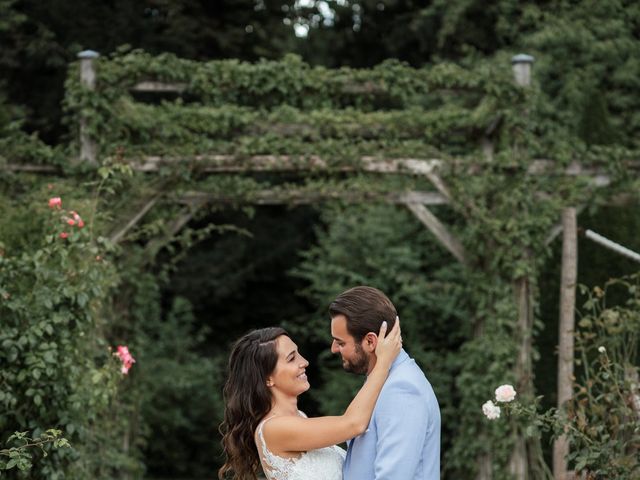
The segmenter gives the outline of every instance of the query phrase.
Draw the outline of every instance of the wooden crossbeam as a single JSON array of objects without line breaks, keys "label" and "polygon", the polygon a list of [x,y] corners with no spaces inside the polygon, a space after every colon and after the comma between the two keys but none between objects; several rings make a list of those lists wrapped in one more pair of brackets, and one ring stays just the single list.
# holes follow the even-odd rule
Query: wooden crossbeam
[{"label": "wooden crossbeam", "polygon": [[199,170],[206,173],[232,173],[272,171],[301,171],[332,170],[342,172],[362,171],[378,173],[400,173],[425,175],[434,171],[442,166],[443,161],[438,159],[426,159],[406,158],[384,159],[368,156],[362,157],[358,165],[332,165],[331,162],[317,155],[305,156],[279,155],[259,155],[243,158],[231,155],[197,155],[190,157],[170,157],[148,156],[139,161],[132,162],[132,168],[137,171],[148,172],[154,172],[164,166],[170,166],[182,163],[188,163],[197,165]]},{"label": "wooden crossbeam", "polygon": [[[567,176],[583,176],[590,177],[592,185],[599,187],[608,186],[611,182],[611,178],[605,169],[586,166],[578,161],[574,161],[565,167],[562,173]],[[526,172],[532,175],[539,175],[552,172],[556,169],[555,163],[551,160],[541,159],[533,161]],[[640,168],[640,162],[631,161],[628,166],[631,170],[636,170]]]},{"label": "wooden crossbeam", "polygon": [[[155,172],[166,166],[176,166],[182,164],[197,166],[202,173],[241,173],[271,171],[275,172],[332,170],[339,172],[362,171],[376,173],[424,175],[431,178],[446,165],[462,167],[462,161],[454,159],[445,160],[432,158],[384,158],[369,156],[362,156],[358,165],[335,165],[329,160],[316,155],[305,156],[301,155],[258,155],[246,157],[231,155],[217,155],[213,154],[172,157],[147,156],[129,161],[133,170],[144,172]],[[547,159],[538,159],[532,161],[527,170],[529,175],[558,175],[590,177],[593,185],[597,187],[603,187],[611,184],[611,178],[605,169],[584,166],[577,160],[559,171],[555,162]],[[15,172],[25,172],[49,174],[63,174],[61,167],[53,165],[21,164],[0,164],[0,170]],[[632,171],[640,171],[640,161],[628,161],[627,168]]]},{"label": "wooden crossbeam", "polygon": [[[160,92],[169,92],[182,93],[187,87],[187,83],[175,83],[155,81],[142,81],[133,86],[130,90],[155,93]],[[365,94],[369,95],[374,94],[384,94],[389,91],[383,85],[370,81],[359,83],[347,83],[343,85],[341,89],[342,93],[358,95]],[[459,89],[449,89],[450,92],[456,94],[467,90],[461,88]],[[444,91],[442,88],[440,91]]]},{"label": "wooden crossbeam", "polygon": [[180,93],[184,91],[187,87],[187,83],[168,83],[153,81],[143,81],[138,83],[130,89],[133,91],[141,92],[160,93]]},{"label": "wooden crossbeam", "polygon": [[57,166],[53,165],[24,164],[23,164],[0,164],[0,170],[12,172],[38,173],[45,174],[61,174],[63,173],[61,168]]},{"label": "wooden crossbeam", "polygon": [[378,200],[394,204],[411,204],[439,205],[448,203],[447,199],[437,192],[410,191],[406,192],[364,192],[330,191],[317,192],[300,190],[277,191],[264,189],[256,192],[250,192],[244,197],[235,196],[216,193],[200,192],[186,192],[179,197],[179,201],[183,203],[189,203],[203,200],[210,203],[240,204],[249,203],[257,205],[278,205],[282,204],[297,205],[305,205],[328,201],[337,200],[353,203]]}]

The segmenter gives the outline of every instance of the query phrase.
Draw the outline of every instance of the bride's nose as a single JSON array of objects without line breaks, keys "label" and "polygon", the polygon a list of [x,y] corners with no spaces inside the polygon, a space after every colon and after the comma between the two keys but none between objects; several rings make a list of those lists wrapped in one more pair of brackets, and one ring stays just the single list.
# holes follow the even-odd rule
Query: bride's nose
[{"label": "bride's nose", "polygon": [[309,364],[308,360],[307,360],[303,357],[302,356],[302,361],[300,365],[301,368],[306,368]]}]

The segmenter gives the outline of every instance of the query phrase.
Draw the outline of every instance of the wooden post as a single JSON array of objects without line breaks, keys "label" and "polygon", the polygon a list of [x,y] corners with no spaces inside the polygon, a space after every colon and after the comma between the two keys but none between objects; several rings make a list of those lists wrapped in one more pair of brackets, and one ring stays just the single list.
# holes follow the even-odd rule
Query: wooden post
[{"label": "wooden post", "polygon": [[[525,398],[533,393],[532,382],[532,360],[533,350],[532,346],[533,310],[533,297],[530,279],[527,275],[515,280],[514,289],[518,312],[517,334],[520,342],[518,356],[516,363],[516,374],[517,388],[521,397]],[[529,471],[528,466],[527,442],[520,432],[516,431],[515,436],[515,444],[509,462],[509,471],[516,480],[527,480]],[[534,60],[532,56],[520,53],[512,58],[513,73],[516,84],[522,87],[530,87],[532,65]],[[523,252],[526,257],[530,257],[530,252]]]},{"label": "wooden post", "polygon": [[[80,153],[79,158],[81,162],[86,162],[92,165],[97,165],[97,146],[95,140],[91,138],[88,132],[87,119],[81,114],[80,121]],[[83,86],[91,90],[95,89],[95,80],[96,76],[94,60],[99,57],[99,53],[91,50],[86,50],[81,52],[77,55],[80,60],[80,81]]]},{"label": "wooden post", "polygon": [[[532,330],[534,321],[533,294],[529,276],[524,276],[517,279],[514,284],[514,293],[516,300],[518,314],[517,333],[520,344],[515,369],[517,390],[520,398],[526,398],[531,396],[533,392],[532,377],[532,358],[533,354],[532,339]],[[514,447],[509,462],[509,472],[517,480],[527,480],[529,476],[528,454],[529,446],[520,429],[516,429],[514,435]],[[530,253],[526,252],[527,258]]]},{"label": "wooden post", "polygon": [[[577,209],[572,207],[563,209],[562,215],[563,237],[562,264],[560,296],[559,343],[558,350],[557,406],[560,411],[566,407],[566,402],[572,398],[573,388],[574,353],[575,303],[577,275]],[[555,480],[566,480],[568,464],[566,458],[569,452],[569,447],[566,436],[562,435],[554,442],[553,451],[553,472]]]}]

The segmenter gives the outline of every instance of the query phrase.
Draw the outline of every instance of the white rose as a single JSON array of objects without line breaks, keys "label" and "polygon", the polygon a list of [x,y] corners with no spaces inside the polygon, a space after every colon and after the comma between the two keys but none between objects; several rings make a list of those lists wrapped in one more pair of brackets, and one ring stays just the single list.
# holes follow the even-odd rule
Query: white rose
[{"label": "white rose", "polygon": [[516,396],[516,392],[513,386],[507,384],[498,387],[495,391],[496,401],[505,403],[510,402],[514,400]]},{"label": "white rose", "polygon": [[500,408],[492,403],[491,399],[482,405],[482,410],[484,415],[490,420],[498,419],[500,416]]},{"label": "white rose", "polygon": [[602,354],[606,353],[606,348],[604,346],[600,346],[599,348],[598,346],[598,351]]}]

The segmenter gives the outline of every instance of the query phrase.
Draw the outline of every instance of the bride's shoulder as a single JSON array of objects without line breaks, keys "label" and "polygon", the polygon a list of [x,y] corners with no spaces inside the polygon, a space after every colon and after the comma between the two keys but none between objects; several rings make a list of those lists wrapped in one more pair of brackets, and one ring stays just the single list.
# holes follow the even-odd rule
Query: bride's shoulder
[{"label": "bride's shoulder", "polygon": [[260,431],[266,432],[268,431],[279,430],[284,427],[285,428],[292,426],[299,425],[300,418],[306,419],[308,418],[304,412],[298,410],[298,414],[268,414],[260,421],[256,430],[256,434]]}]

